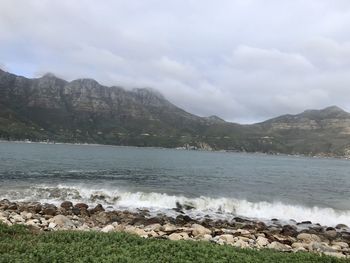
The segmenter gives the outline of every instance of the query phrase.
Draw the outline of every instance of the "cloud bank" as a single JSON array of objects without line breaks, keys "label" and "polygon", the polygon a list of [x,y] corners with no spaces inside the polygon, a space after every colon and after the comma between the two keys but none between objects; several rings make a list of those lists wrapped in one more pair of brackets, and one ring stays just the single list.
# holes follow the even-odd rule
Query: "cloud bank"
[{"label": "cloud bank", "polygon": [[60,0],[2,0],[0,4],[0,66],[17,74],[34,77],[50,72],[69,80],[85,77],[94,78],[104,85],[120,85],[126,87],[152,87],[158,89],[172,102],[188,111],[202,116],[217,115],[227,120],[247,123],[259,121],[285,113],[296,113],[308,108],[320,108],[335,104],[350,111],[350,0],[305,1],[267,0],[222,0],[218,1],[200,0],[185,0],[169,1],[153,0],[137,1],[107,0],[103,1],[83,0],[76,1]]}]

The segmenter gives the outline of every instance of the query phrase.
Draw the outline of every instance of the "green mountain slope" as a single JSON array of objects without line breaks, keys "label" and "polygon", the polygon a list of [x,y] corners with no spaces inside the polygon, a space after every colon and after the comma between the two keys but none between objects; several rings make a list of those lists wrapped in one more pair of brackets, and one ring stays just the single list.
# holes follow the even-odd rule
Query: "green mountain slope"
[{"label": "green mountain slope", "polygon": [[323,110],[309,110],[297,115],[286,115],[261,123],[250,125],[243,125],[226,122],[216,116],[200,117],[189,113],[172,104],[156,91],[148,89],[142,89],[126,90],[120,87],[106,87],[91,79],[80,79],[69,82],[58,78],[51,74],[35,79],[29,79],[6,72],[0,70],[0,138],[12,140],[20,140],[27,139],[35,141],[47,140],[65,142],[95,143],[121,145],[171,147],[193,146],[206,149],[258,152],[306,154],[348,155],[350,140],[350,114],[336,107],[330,107]]}]

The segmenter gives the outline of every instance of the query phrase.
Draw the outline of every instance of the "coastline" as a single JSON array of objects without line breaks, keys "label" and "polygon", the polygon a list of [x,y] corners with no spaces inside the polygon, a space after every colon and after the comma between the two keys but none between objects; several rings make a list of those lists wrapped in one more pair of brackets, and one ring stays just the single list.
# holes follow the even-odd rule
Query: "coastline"
[{"label": "coastline", "polygon": [[350,160],[350,156],[333,155],[333,154],[329,155],[325,153],[315,155],[299,154],[291,154],[283,153],[275,152],[277,153],[259,152],[251,152],[235,150],[221,150],[195,149],[186,149],[183,147],[177,147],[173,148],[150,146],[144,146],[122,145],[107,144],[81,143],[59,142],[38,141],[22,140],[5,140],[0,138],[0,143],[12,143],[35,144],[62,145],[85,146],[104,146],[122,148],[137,148],[144,149],[142,148],[151,149],[161,149],[181,151],[207,152],[220,153],[224,152],[225,153],[252,154],[250,155],[283,156],[291,157],[300,158],[298,157],[307,158],[330,159]]},{"label": "coastline", "polygon": [[206,218],[200,220],[192,218],[184,214],[180,214],[175,218],[160,214],[152,216],[147,209],[135,212],[116,210],[108,211],[101,205],[91,208],[86,203],[78,203],[74,204],[69,201],[65,201],[58,206],[36,202],[13,202],[5,199],[0,201],[0,221],[8,225],[23,224],[37,231],[77,230],[82,231],[115,232],[126,232],[146,238],[177,240],[183,240],[204,241],[241,248],[262,249],[267,248],[285,252],[309,252],[334,256],[341,258],[350,258],[350,229],[345,225],[339,224],[335,228],[311,224],[311,222],[301,222],[305,226],[301,229],[293,225],[284,225],[276,219],[272,220],[274,224],[268,225],[261,221],[236,217],[231,220],[217,220]]}]

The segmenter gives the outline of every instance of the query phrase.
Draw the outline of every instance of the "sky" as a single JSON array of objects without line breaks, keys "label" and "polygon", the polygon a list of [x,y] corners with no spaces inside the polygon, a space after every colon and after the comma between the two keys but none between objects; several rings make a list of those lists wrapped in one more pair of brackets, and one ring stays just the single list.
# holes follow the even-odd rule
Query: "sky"
[{"label": "sky", "polygon": [[350,112],[350,0],[344,0],[141,0],[75,0],[0,0],[0,68],[27,77],[38,77],[48,72],[68,80],[79,78],[93,78],[102,84],[122,86],[129,89],[137,87],[149,87],[159,90],[169,101],[190,112],[202,116],[216,115],[228,121],[247,123],[257,122],[286,113],[298,113],[308,109],[318,109],[333,105],[337,105]]}]

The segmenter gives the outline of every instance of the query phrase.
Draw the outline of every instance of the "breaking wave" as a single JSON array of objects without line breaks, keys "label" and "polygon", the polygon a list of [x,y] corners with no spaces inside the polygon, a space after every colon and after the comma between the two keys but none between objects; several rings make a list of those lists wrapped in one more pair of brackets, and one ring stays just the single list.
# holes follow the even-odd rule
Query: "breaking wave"
[{"label": "breaking wave", "polygon": [[70,200],[74,202],[84,202],[90,205],[94,205],[100,203],[110,208],[132,210],[145,208],[157,212],[162,212],[175,215],[173,209],[181,207],[185,213],[198,217],[202,217],[206,215],[230,218],[234,216],[239,216],[256,219],[267,220],[274,218],[285,221],[294,220],[298,222],[307,221],[324,225],[331,226],[342,223],[350,226],[350,210],[341,211],[330,208],[310,207],[286,204],[279,202],[252,202],[245,200],[230,198],[214,198],[202,196],[195,198],[190,198],[183,196],[170,195],[162,193],[131,192],[119,190],[97,189],[64,185],[60,185],[53,187],[43,185],[28,188],[8,190],[0,192],[0,198],[6,198],[15,201],[37,201],[55,203],[57,204],[64,200]]}]

